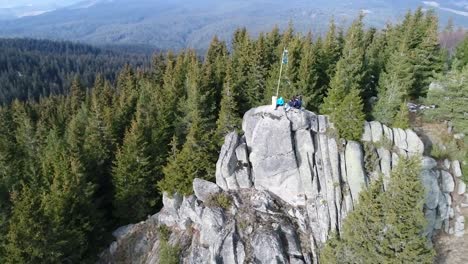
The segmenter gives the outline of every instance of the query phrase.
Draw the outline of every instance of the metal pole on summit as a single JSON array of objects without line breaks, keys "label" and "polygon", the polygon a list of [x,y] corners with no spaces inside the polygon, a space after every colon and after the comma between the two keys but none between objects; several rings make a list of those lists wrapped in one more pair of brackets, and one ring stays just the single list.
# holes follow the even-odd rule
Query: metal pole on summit
[{"label": "metal pole on summit", "polygon": [[284,48],[282,56],[280,70],[278,82],[277,86],[276,97],[278,97],[279,93],[279,89],[280,85],[282,72],[283,64],[287,64],[288,62],[288,50],[285,48]]}]

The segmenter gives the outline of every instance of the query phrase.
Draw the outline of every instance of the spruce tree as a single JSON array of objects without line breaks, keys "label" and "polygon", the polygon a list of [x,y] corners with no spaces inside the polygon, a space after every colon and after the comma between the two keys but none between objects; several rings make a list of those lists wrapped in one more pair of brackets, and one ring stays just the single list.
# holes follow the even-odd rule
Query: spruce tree
[{"label": "spruce tree", "polygon": [[382,216],[384,214],[382,197],[383,185],[383,181],[381,177],[377,180],[372,182],[367,190],[363,190],[359,195],[359,202],[352,212],[345,219],[339,236],[336,234],[329,239],[321,252],[320,259],[322,263],[374,263],[379,262],[379,254],[376,247],[380,237],[380,233],[385,226]]},{"label": "spruce tree", "polygon": [[327,96],[324,100],[321,111],[326,114],[330,115],[331,120],[335,125],[338,131],[339,136],[351,140],[357,140],[361,137],[362,129],[362,122],[364,121],[363,106],[361,96],[362,92],[362,83],[365,77],[364,62],[364,44],[363,39],[364,35],[363,28],[363,15],[361,14],[359,18],[354,21],[347,33],[342,58],[338,61],[335,75],[331,81]]},{"label": "spruce tree", "polygon": [[381,72],[382,72],[385,66],[385,51],[387,47],[387,41],[385,32],[376,32],[373,36],[372,41],[367,48],[365,55],[365,60],[366,74],[364,82],[364,87],[363,98],[365,105],[366,112],[369,113],[372,107],[371,100],[372,97],[376,97],[378,93],[378,86]]},{"label": "spruce tree", "polygon": [[404,129],[406,129],[410,127],[409,113],[406,101],[405,101],[401,103],[399,110],[394,118],[392,126],[393,127]]},{"label": "spruce tree", "polygon": [[390,125],[393,123],[394,118],[398,111],[402,102],[410,97],[410,93],[415,79],[414,72],[414,67],[408,57],[408,53],[403,46],[401,49],[394,52],[387,63],[385,71],[381,75],[379,85],[379,99],[373,110],[373,115],[375,119],[385,124]]},{"label": "spruce tree", "polygon": [[266,50],[266,46],[265,41],[263,35],[261,35],[256,42],[252,43],[251,53],[252,53],[249,63],[248,75],[247,78],[246,87],[243,87],[241,91],[247,98],[247,105],[250,107],[255,107],[261,104],[263,101],[267,87],[267,67],[269,67],[265,64],[266,56],[265,57]]},{"label": "spruce tree", "polygon": [[437,16],[432,12],[426,12],[424,20],[420,22],[420,30],[423,31],[423,38],[414,51],[415,77],[415,81],[410,94],[413,98],[417,98],[420,96],[425,96],[427,93],[428,87],[437,72],[441,72],[443,69],[442,53],[440,49],[439,38],[439,29]]},{"label": "spruce tree", "polygon": [[122,147],[118,149],[113,169],[114,200],[114,214],[121,224],[129,223],[142,220],[146,217],[150,209],[158,202],[151,198],[154,191],[155,182],[152,175],[152,169],[149,155],[148,144],[144,139],[144,128],[135,119],[125,135]]},{"label": "spruce tree", "polygon": [[363,105],[362,100],[357,89],[351,89],[347,95],[337,104],[335,111],[331,112],[330,115],[331,120],[337,130],[339,136],[344,139],[357,141],[361,138],[363,131],[363,125],[365,118],[363,111]]},{"label": "spruce tree", "polygon": [[424,216],[423,209],[425,194],[425,190],[422,184],[420,177],[421,170],[419,157],[418,158],[402,159],[392,171],[391,178],[388,189],[383,195],[383,211],[385,212],[383,220],[386,226],[385,233],[379,244],[379,256],[385,261],[396,261],[400,263],[433,263],[434,250],[429,247],[427,238],[421,235],[427,224],[427,221]]},{"label": "spruce tree", "polygon": [[336,25],[334,19],[331,19],[329,27],[327,33],[323,42],[323,58],[321,61],[327,77],[326,86],[333,77],[335,75],[336,65],[340,58],[342,53],[343,45],[343,40],[340,35],[341,31]]},{"label": "spruce tree", "polygon": [[223,86],[223,90],[221,102],[221,107],[218,120],[217,121],[217,129],[216,134],[218,143],[218,147],[222,145],[224,140],[224,136],[228,133],[235,130],[240,128],[241,119],[238,114],[237,105],[235,99],[236,95],[231,86],[231,80],[230,71],[228,68],[228,74],[227,74],[225,82]]},{"label": "spruce tree", "polygon": [[457,65],[455,66],[459,69],[461,69],[465,66],[468,65],[468,36],[464,38],[464,40],[459,43],[456,49],[456,51],[454,55],[454,57],[457,61]]},{"label": "spruce tree", "polygon": [[317,111],[320,104],[322,103],[323,95],[322,87],[319,86],[319,71],[320,64],[319,60],[320,58],[319,51],[317,48],[317,46],[312,43],[312,37],[310,33],[309,34],[304,41],[303,51],[298,72],[297,89],[297,94],[301,94],[306,108],[310,110],[314,110]]},{"label": "spruce tree", "polygon": [[45,236],[47,240],[47,251],[50,257],[56,258],[53,262],[61,262],[67,260],[74,262],[81,261],[92,261],[98,249],[94,247],[97,245],[96,238],[100,239],[102,222],[102,215],[98,212],[95,204],[93,200],[96,189],[96,185],[87,178],[85,168],[80,160],[74,154],[67,151],[66,146],[62,140],[60,140],[55,132],[51,131],[48,140],[47,148],[44,154],[44,159],[42,169],[43,177],[49,181],[45,188],[45,192],[41,194],[41,207],[46,221],[45,226],[47,233]]},{"label": "spruce tree", "polygon": [[72,111],[75,112],[80,108],[82,103],[85,101],[86,93],[85,89],[82,85],[78,76],[76,76],[73,80],[71,85],[70,92],[70,106]]},{"label": "spruce tree", "polygon": [[232,46],[232,54],[231,65],[232,89],[237,92],[237,96],[236,100],[239,105],[239,115],[241,115],[247,111],[252,107],[249,102],[253,100],[251,98],[249,101],[249,95],[245,93],[248,90],[244,89],[248,86],[250,72],[251,58],[250,56],[251,52],[251,41],[246,29],[245,28],[241,29],[237,29],[234,35]]},{"label": "spruce tree", "polygon": [[[216,158],[216,143],[211,140],[213,133],[207,133],[207,127],[206,118],[203,117],[203,98],[200,92],[199,71],[199,66],[194,61],[190,64],[187,77],[187,99],[184,109],[188,111],[184,122],[189,130],[182,148],[180,151],[174,151],[173,154],[169,159],[168,164],[163,168],[164,178],[158,183],[159,189],[172,195],[175,192],[186,195],[192,192],[192,182],[194,178],[212,179],[214,172],[214,166]],[[179,140],[177,134],[175,140]],[[174,150],[178,147],[173,147]]]},{"label": "spruce tree", "polygon": [[193,120],[186,140],[181,150],[179,151],[173,151],[173,155],[169,159],[168,163],[163,169],[164,177],[158,184],[160,190],[170,194],[178,193],[184,195],[188,195],[192,193],[192,183],[195,178],[199,178],[207,180],[214,180],[214,170],[215,158],[213,155],[212,147],[209,139],[209,135],[204,131],[201,119],[197,116],[194,117],[197,118]]},{"label": "spruce tree", "polygon": [[[201,69],[200,91],[205,101],[201,102],[205,105],[203,116],[205,116],[212,127],[214,128],[219,109],[222,89],[224,80],[226,74],[227,58],[227,48],[225,43],[221,41],[215,36],[211,42]],[[189,63],[197,63],[197,60],[192,59]]]},{"label": "spruce tree", "polygon": [[428,247],[427,238],[422,234],[427,224],[423,211],[425,191],[420,179],[420,162],[419,158],[406,159],[402,158],[396,167],[392,170],[390,182],[386,191],[382,193],[382,179],[373,182],[368,189],[360,193],[359,202],[352,212],[345,219],[339,236],[335,236],[328,241],[322,252],[321,261],[325,263],[433,263],[434,250]]},{"label": "spruce tree", "polygon": [[24,184],[20,189],[12,193],[12,199],[13,207],[10,219],[8,232],[6,236],[5,255],[2,263],[43,263],[45,262],[52,263],[58,260],[48,253],[50,253],[47,247],[47,232],[48,226],[41,208],[40,194],[42,190],[35,188],[31,188]]}]

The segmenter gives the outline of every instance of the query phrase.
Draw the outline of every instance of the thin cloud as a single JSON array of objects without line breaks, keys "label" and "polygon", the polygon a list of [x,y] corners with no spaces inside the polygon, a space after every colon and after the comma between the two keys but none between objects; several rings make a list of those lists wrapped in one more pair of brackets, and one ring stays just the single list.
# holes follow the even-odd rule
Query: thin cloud
[{"label": "thin cloud", "polygon": [[457,10],[449,8],[440,7],[440,9],[446,11],[451,12],[455,14],[461,15],[467,17],[468,17],[468,12]]},{"label": "thin cloud", "polygon": [[433,7],[439,8],[440,6],[440,4],[434,1],[422,1],[423,4]]},{"label": "thin cloud", "polygon": [[[468,17],[468,12],[451,8],[443,7],[438,3],[434,1],[422,1],[422,3],[428,6],[440,9],[441,10],[453,13],[459,15],[463,16]],[[464,1],[460,1],[462,2],[458,2],[460,7],[461,6],[466,5],[468,2]],[[466,10],[466,8],[468,6],[464,6]]]}]

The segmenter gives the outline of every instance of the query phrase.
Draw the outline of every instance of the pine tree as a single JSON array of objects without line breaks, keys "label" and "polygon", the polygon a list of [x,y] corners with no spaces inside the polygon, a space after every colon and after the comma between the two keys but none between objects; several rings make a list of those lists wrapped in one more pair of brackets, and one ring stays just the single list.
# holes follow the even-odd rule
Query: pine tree
[{"label": "pine tree", "polygon": [[236,92],[237,96],[236,100],[239,106],[239,115],[241,115],[247,111],[251,108],[249,97],[246,93],[246,88],[248,84],[249,79],[248,79],[250,68],[251,60],[250,56],[251,52],[251,41],[246,29],[244,27],[243,29],[239,29],[234,33],[231,64],[232,89]]},{"label": "pine tree", "polygon": [[348,93],[337,106],[334,112],[330,113],[330,117],[334,125],[337,130],[339,136],[348,140],[352,140],[356,141],[360,140],[363,132],[363,128],[362,124],[364,124],[365,116],[362,110],[363,106],[362,100],[357,89],[351,89]]},{"label": "pine tree", "polygon": [[[215,36],[211,42],[209,47],[201,70],[200,91],[202,93],[204,108],[203,116],[207,118],[207,122],[214,127],[217,118],[223,84],[226,73],[227,59],[227,48],[225,43],[221,41]],[[193,59],[190,63],[197,63]]]},{"label": "pine tree", "polygon": [[148,155],[148,144],[144,139],[144,129],[138,122],[134,120],[125,135],[122,147],[118,149],[113,170],[113,183],[115,191],[114,202],[114,214],[122,224],[138,221],[144,219],[157,201],[152,199],[152,194],[155,182],[152,176],[152,168],[150,162],[150,158]]},{"label": "pine tree", "polygon": [[216,133],[218,142],[218,146],[221,146],[224,140],[224,136],[228,133],[235,130],[240,128],[241,119],[238,115],[237,106],[235,99],[236,96],[234,92],[231,87],[231,80],[230,71],[228,68],[228,71],[225,82],[223,88],[222,98],[221,103],[221,107],[218,120],[217,121],[217,129]]},{"label": "pine tree", "polygon": [[95,184],[87,179],[85,168],[78,158],[72,153],[68,153],[66,146],[63,141],[59,139],[55,131],[52,130],[48,138],[47,149],[45,150],[42,170],[43,176],[49,181],[45,186],[45,192],[41,194],[41,208],[46,219],[45,226],[47,233],[45,236],[47,240],[47,252],[52,257],[56,259],[50,262],[61,262],[67,259],[73,262],[89,259],[94,260],[93,254],[97,254],[96,241],[91,238],[99,237],[101,233],[102,216],[97,210],[93,200],[96,188]]},{"label": "pine tree", "polygon": [[[192,182],[194,178],[212,179],[214,172],[214,166],[216,158],[216,142],[211,141],[212,133],[207,133],[206,126],[207,128],[206,118],[203,117],[203,104],[199,103],[204,99],[200,93],[199,68],[195,62],[191,62],[189,68],[187,78],[187,98],[185,108],[188,111],[184,122],[188,128],[188,133],[182,148],[180,151],[175,151],[177,147],[173,147],[173,154],[169,159],[168,163],[163,169],[164,177],[158,184],[160,190],[172,194],[175,192],[186,195],[192,192]],[[176,134],[176,141],[173,140],[174,144],[179,139]]]},{"label": "pine tree", "polygon": [[393,127],[404,129],[406,129],[410,127],[409,113],[406,101],[405,101],[401,103],[399,111],[397,112],[395,117],[394,118],[392,126]]},{"label": "pine tree", "polygon": [[423,33],[423,38],[415,50],[414,58],[415,70],[415,81],[410,94],[413,98],[417,98],[420,96],[425,96],[429,85],[436,73],[441,72],[443,67],[442,53],[440,49],[439,39],[438,22],[437,16],[432,12],[426,12],[425,17],[420,26]]},{"label": "pine tree", "polygon": [[248,77],[247,75],[246,87],[242,88],[243,93],[247,98],[247,105],[250,107],[256,107],[262,103],[265,95],[266,87],[267,72],[266,57],[265,55],[266,51],[266,46],[265,41],[263,35],[260,35],[256,42],[252,43],[252,54],[249,62]]},{"label": "pine tree", "polygon": [[330,240],[322,251],[321,261],[325,263],[433,263],[434,251],[427,244],[427,238],[422,235],[427,223],[424,217],[423,208],[425,192],[420,179],[420,161],[417,157],[410,159],[401,159],[397,166],[392,170],[390,183],[386,191],[382,193],[382,179],[373,182],[367,190],[361,192],[358,204],[344,221],[341,231],[340,237],[335,236]]},{"label": "pine tree", "polygon": [[76,76],[73,80],[71,85],[70,92],[70,106],[72,111],[75,112],[80,108],[81,108],[81,104],[85,101],[86,93],[86,92],[80,81],[79,77]]},{"label": "pine tree", "polygon": [[327,96],[322,107],[322,111],[327,114],[332,113],[336,108],[337,103],[340,103],[349,92],[353,89],[355,89],[362,93],[362,83],[365,75],[364,64],[364,44],[363,39],[364,35],[363,28],[363,14],[358,19],[354,21],[347,33],[343,50],[343,55],[337,64],[335,75],[331,81]]},{"label": "pine tree", "polygon": [[340,58],[342,53],[343,45],[343,41],[341,35],[341,30],[337,28],[334,19],[332,19],[329,26],[323,45],[323,58],[322,63],[328,80],[326,81],[325,85],[328,85],[329,82],[335,74],[336,65]]},{"label": "pine tree", "polygon": [[460,70],[455,69],[447,73],[447,76],[439,77],[437,81],[444,89],[437,89],[429,91],[426,101],[427,104],[436,104],[438,107],[429,111],[425,111],[423,115],[432,120],[442,122],[445,120],[451,120],[455,130],[459,133],[468,133],[468,124],[466,121],[466,113],[468,113],[468,105],[466,102],[468,94],[468,87],[466,84],[466,79],[468,75],[468,67],[466,66]]},{"label": "pine tree", "polygon": [[170,194],[178,193],[184,195],[188,195],[192,193],[192,183],[195,178],[199,178],[207,180],[214,180],[214,167],[215,159],[213,159],[213,152],[208,137],[209,137],[202,127],[202,123],[198,116],[192,123],[186,141],[180,151],[173,151],[173,155],[169,159],[168,164],[163,168],[164,178],[158,184],[159,189]]},{"label": "pine tree", "polygon": [[461,70],[464,66],[468,65],[468,36],[466,37],[465,37],[463,41],[457,46],[456,51],[454,57],[457,61],[456,67]]},{"label": "pine tree", "polygon": [[9,227],[6,239],[4,263],[43,263],[45,262],[52,263],[57,260],[51,256],[47,247],[47,231],[48,227],[45,221],[41,206],[40,196],[39,195],[41,191],[36,188],[33,189],[24,184],[21,189],[12,193],[12,199],[13,207],[11,216],[9,220]]},{"label": "pine tree", "polygon": [[376,97],[378,93],[378,86],[381,73],[385,66],[385,51],[387,47],[387,41],[385,32],[375,32],[372,41],[368,47],[365,54],[365,60],[366,74],[364,82],[364,87],[363,98],[365,105],[366,112],[369,113],[372,107],[371,100],[372,97]]},{"label": "pine tree", "polygon": [[380,238],[380,231],[386,227],[382,217],[383,213],[383,203],[382,199],[383,183],[382,177],[377,180],[372,182],[367,190],[362,191],[359,195],[359,202],[353,211],[347,217],[344,221],[341,231],[340,236],[335,235],[327,241],[326,246],[322,249],[320,259],[324,263],[374,263],[379,262],[379,255],[376,246]]},{"label": "pine tree", "polygon": [[420,160],[416,158],[400,160],[397,166],[392,170],[390,183],[388,189],[383,195],[384,202],[383,204],[384,216],[383,220],[387,228],[384,236],[379,245],[379,255],[385,261],[397,261],[401,263],[433,263],[434,251],[428,245],[427,237],[422,236],[422,232],[427,225],[427,221],[424,216],[423,209],[425,191],[420,179]]},{"label": "pine tree", "polygon": [[159,52],[160,53],[155,54],[152,59],[152,74],[151,78],[153,82],[155,85],[160,87],[163,85],[163,81],[164,73],[166,69],[166,59],[163,53]]},{"label": "pine tree", "polygon": [[404,100],[408,99],[415,79],[414,74],[414,68],[408,57],[408,53],[403,46],[401,49],[394,52],[390,58],[386,67],[385,71],[381,74],[379,86],[379,99],[373,111],[373,115],[375,119],[388,125],[392,125],[395,115],[396,115],[401,104]]},{"label": "pine tree", "polygon": [[134,71],[128,64],[119,75],[117,82],[118,99],[116,99],[115,110],[115,120],[113,123],[113,132],[116,139],[122,139],[128,126],[129,126],[132,121],[135,110],[137,100],[138,96],[138,89],[137,80]]},{"label": "pine tree", "polygon": [[320,58],[319,51],[316,45],[313,45],[312,41],[312,37],[310,33],[309,34],[304,41],[303,51],[299,68],[298,75],[297,85],[297,90],[296,94],[300,94],[303,95],[303,99],[306,109],[313,110],[317,111],[319,106],[322,102],[323,98],[323,94],[322,87],[318,86],[319,76]]}]

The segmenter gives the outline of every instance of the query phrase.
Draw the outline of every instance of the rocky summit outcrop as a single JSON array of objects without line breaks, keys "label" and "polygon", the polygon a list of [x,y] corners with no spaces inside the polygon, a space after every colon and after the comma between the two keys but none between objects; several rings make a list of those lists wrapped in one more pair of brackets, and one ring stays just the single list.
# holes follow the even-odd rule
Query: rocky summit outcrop
[{"label": "rocky summit outcrop", "polygon": [[[387,127],[377,122],[364,123],[363,143],[336,139],[333,126],[326,117],[304,110],[293,109],[287,112],[281,108],[274,110],[270,105],[249,110],[244,116],[241,135],[234,132],[227,135],[216,166],[216,184],[198,179],[193,182],[194,195],[183,197],[176,195],[170,198],[165,194],[163,209],[146,221],[119,229],[114,234],[117,239],[101,257],[101,263],[160,263],[161,235],[158,228],[165,225],[170,229],[169,244],[180,246],[180,259],[184,263],[317,263],[320,250],[332,232],[340,232],[343,220],[358,202],[359,192],[381,172],[384,176],[384,184],[388,184],[391,170],[402,156],[421,156],[423,170],[420,177],[426,189],[425,214],[430,223],[426,231],[426,236],[432,236],[435,229],[460,230],[460,223],[451,227],[449,219],[454,217],[450,193],[458,191],[452,174],[459,174],[459,167],[448,161],[448,167],[441,166],[432,158],[423,156],[424,144],[414,131]],[[372,152],[376,155],[365,155]]]}]

